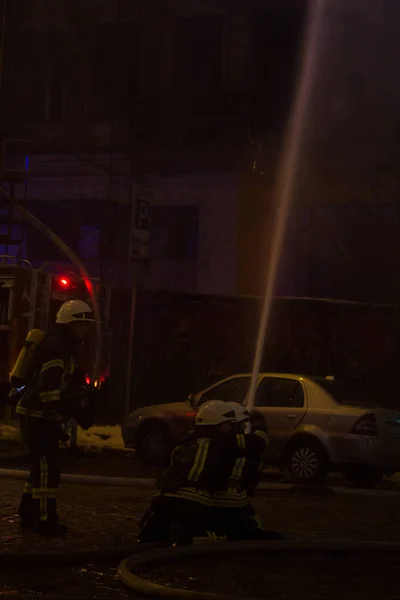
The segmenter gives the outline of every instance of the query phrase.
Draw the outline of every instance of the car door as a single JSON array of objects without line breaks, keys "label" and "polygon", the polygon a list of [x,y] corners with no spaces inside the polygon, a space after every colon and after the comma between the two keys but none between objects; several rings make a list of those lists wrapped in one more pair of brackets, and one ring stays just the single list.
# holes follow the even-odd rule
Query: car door
[{"label": "car door", "polygon": [[269,457],[272,462],[279,460],[283,452],[287,442],[295,429],[299,426],[307,411],[305,390],[301,381],[297,379],[281,377],[264,376],[261,380],[257,389],[255,400],[255,412],[259,412],[264,416],[270,436],[271,442],[269,449]]}]

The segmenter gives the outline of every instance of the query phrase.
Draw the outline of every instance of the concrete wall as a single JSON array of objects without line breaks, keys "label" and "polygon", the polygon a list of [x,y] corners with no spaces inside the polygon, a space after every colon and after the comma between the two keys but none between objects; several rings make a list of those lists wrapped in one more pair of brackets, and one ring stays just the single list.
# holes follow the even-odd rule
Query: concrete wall
[{"label": "concrete wall", "polygon": [[238,202],[237,179],[236,175],[221,175],[217,176],[193,176],[164,178],[153,181],[155,193],[154,203],[169,206],[197,206],[199,210],[199,248],[197,261],[152,261],[143,279],[143,285],[151,289],[164,289],[174,291],[195,292],[207,294],[233,295],[237,293],[236,276],[236,257],[238,217]]}]

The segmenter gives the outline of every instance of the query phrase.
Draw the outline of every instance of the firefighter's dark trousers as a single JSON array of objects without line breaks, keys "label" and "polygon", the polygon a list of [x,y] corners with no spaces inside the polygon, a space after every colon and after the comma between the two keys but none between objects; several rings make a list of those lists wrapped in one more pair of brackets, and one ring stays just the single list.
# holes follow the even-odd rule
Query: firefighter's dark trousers
[{"label": "firefighter's dark trousers", "polygon": [[283,536],[277,532],[264,529],[261,519],[255,512],[250,502],[248,505],[240,507],[216,507],[212,508],[213,518],[213,529],[219,536],[225,535],[229,541],[273,540],[282,540]]},{"label": "firefighter's dark trousers", "polygon": [[152,504],[142,520],[142,526],[138,538],[139,543],[148,543],[161,542],[169,545],[176,544],[189,544],[198,541],[207,541],[213,534],[206,530],[210,524],[211,509],[202,503],[180,498],[169,496],[161,496],[153,499]]},{"label": "firefighter's dark trousers", "polygon": [[53,523],[58,521],[56,502],[56,495],[60,480],[60,472],[58,464],[59,425],[40,418],[26,417],[23,430],[23,437],[31,458],[31,469],[28,481],[25,485],[24,491],[18,512],[23,522],[28,523],[48,522]]}]

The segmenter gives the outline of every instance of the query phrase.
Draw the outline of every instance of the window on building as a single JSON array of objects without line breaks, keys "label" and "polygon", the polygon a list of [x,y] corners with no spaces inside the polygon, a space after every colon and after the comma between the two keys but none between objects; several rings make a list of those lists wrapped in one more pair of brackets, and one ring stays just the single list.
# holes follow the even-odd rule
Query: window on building
[{"label": "window on building", "polygon": [[150,243],[151,257],[156,260],[179,260],[196,261],[198,254],[198,244],[199,214],[198,207],[192,206],[154,206],[152,210],[151,241]]},{"label": "window on building", "polygon": [[212,16],[190,17],[180,18],[177,22],[175,36],[175,46],[173,80],[175,90],[184,94],[205,94],[218,92],[221,88],[222,78],[222,24],[222,16]]},{"label": "window on building", "polygon": [[[11,231],[10,231],[7,223],[2,223],[0,226],[0,260],[3,255],[18,256],[24,256],[26,250],[24,242],[24,236],[23,225],[19,224],[15,224],[11,226]],[[6,215],[2,215],[1,219],[8,220]]]},{"label": "window on building", "polygon": [[79,229],[79,246],[78,244],[79,255],[81,258],[92,259],[97,259],[99,255],[100,243],[100,230],[98,226],[83,225]]},{"label": "window on building", "polygon": [[264,111],[273,111],[274,117],[281,112],[284,116],[291,102],[298,63],[301,39],[307,8],[305,0],[300,0],[296,5],[283,7],[275,7],[268,9],[257,11],[255,16],[254,31],[254,87],[262,101]]},{"label": "window on building", "polygon": [[140,92],[140,31],[138,23],[128,22],[114,22],[102,23],[96,28],[93,34],[92,59],[92,105],[94,117],[98,119],[124,119],[129,117],[133,108],[132,104]]}]

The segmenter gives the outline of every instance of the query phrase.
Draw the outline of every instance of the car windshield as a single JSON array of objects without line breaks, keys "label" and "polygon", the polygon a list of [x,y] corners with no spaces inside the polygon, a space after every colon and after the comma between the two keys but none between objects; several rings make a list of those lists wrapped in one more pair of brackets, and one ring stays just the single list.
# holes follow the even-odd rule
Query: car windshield
[{"label": "car windshield", "polygon": [[313,378],[315,382],[334,398],[336,402],[342,405],[357,406],[369,408],[379,407],[379,404],[374,400],[368,396],[361,386],[351,383],[335,381],[319,378]]}]

